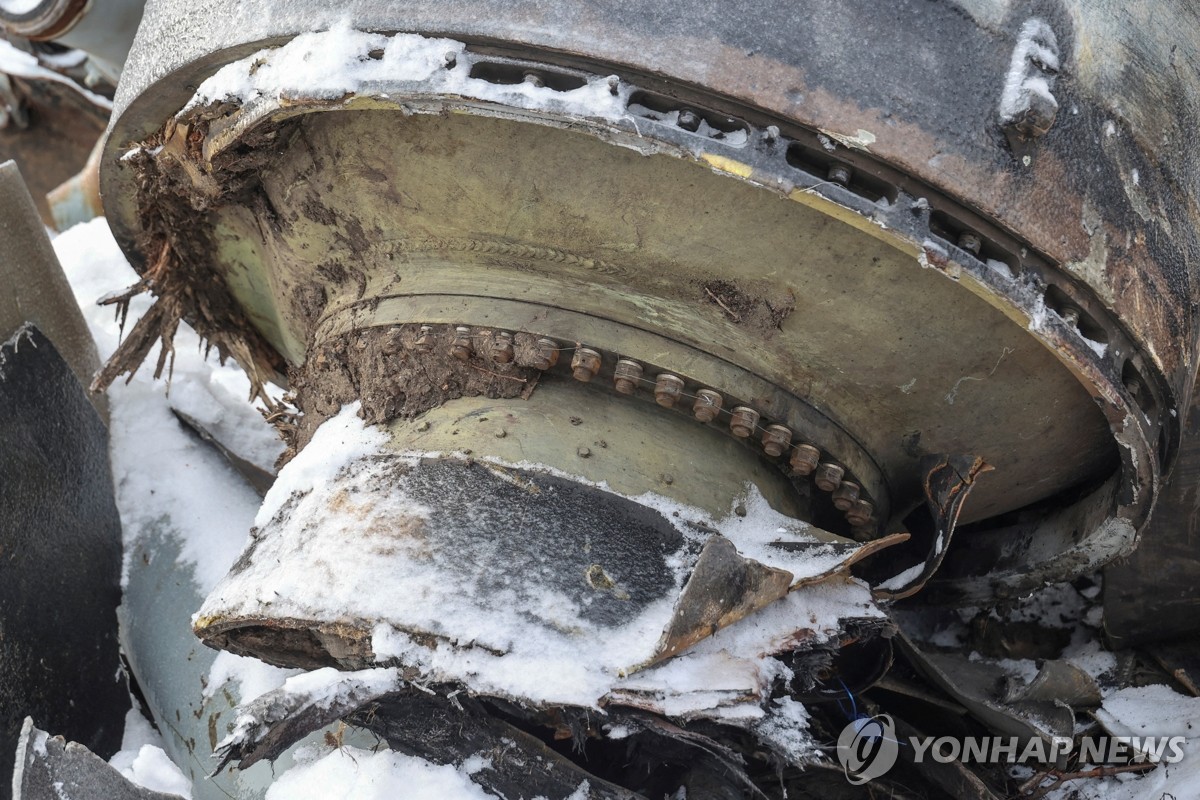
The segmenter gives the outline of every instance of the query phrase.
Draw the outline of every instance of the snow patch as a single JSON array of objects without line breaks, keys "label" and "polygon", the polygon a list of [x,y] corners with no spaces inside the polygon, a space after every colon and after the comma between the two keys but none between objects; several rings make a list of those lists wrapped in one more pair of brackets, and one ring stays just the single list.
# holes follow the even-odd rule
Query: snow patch
[{"label": "snow patch", "polygon": [[474,783],[464,769],[446,765],[436,765],[423,759],[391,751],[376,752],[345,746],[328,753],[317,747],[300,748],[296,755],[297,765],[282,774],[267,791],[265,800],[393,800],[398,797],[407,800],[490,800],[495,797]]},{"label": "snow patch", "polygon": [[109,764],[129,780],[139,786],[156,791],[176,795],[191,800],[192,794],[191,782],[165,753],[161,737],[136,707],[127,712],[121,750],[109,760]]},{"label": "snow patch", "polygon": [[605,77],[595,77],[579,88],[563,92],[530,83],[498,84],[470,76],[471,59],[462,42],[407,33],[388,35],[355,31],[343,23],[325,31],[300,34],[282,47],[265,49],[226,66],[202,83],[180,114],[214,102],[248,103],[258,99],[305,98],[336,100],[352,95],[385,94],[399,82],[423,83],[422,93],[462,97],[520,108],[544,107],[561,114],[612,119],[627,117],[628,88]]},{"label": "snow patch", "polygon": [[999,109],[1001,123],[1015,122],[1029,108],[1031,96],[1036,95],[1047,101],[1052,107],[1057,108],[1058,104],[1051,91],[1048,79],[1042,71],[1056,72],[1059,67],[1058,46],[1054,31],[1041,19],[1031,18],[1024,23],[1019,33],[1017,43],[1013,51],[1002,91]]},{"label": "snow patch", "polygon": [[[174,526],[166,533],[180,540],[181,562],[190,567],[200,593],[206,593],[224,576],[241,550],[260,502],[258,496],[212,447],[184,428],[171,411],[167,380],[155,381],[144,368],[127,383],[116,382],[110,389],[110,441],[117,505],[121,516],[126,556],[123,579],[132,567],[127,559],[139,540],[162,531],[164,519]],[[96,301],[110,294],[114,286],[130,285],[138,279],[115,242],[103,217],[73,227],[55,238],[52,243],[95,340],[101,361],[110,357],[122,335],[112,307],[99,307]],[[171,385],[186,396],[187,409],[208,418],[225,419],[241,433],[241,440],[262,443],[275,433],[247,400],[251,383],[236,365],[205,358],[201,340],[185,322],[181,324],[175,338],[176,357]],[[130,302],[129,325],[149,308],[150,298],[143,294]],[[154,363],[157,355],[152,350],[147,361]]]}]

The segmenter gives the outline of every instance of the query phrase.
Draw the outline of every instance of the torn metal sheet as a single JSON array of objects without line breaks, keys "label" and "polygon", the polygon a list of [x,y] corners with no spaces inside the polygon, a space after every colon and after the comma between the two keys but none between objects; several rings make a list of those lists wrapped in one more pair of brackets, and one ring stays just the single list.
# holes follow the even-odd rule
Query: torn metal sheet
[{"label": "torn metal sheet", "polygon": [[587,781],[589,797],[599,800],[635,800],[640,796],[595,777],[525,732],[503,720],[468,695],[456,692],[449,698],[430,689],[408,687],[396,669],[378,669],[340,674],[329,668],[291,678],[286,684],[237,709],[232,732],[218,747],[217,773],[233,760],[243,770],[262,760],[272,761],[309,734],[343,718],[383,739],[390,748],[439,764],[458,764],[487,753],[486,766],[470,775],[476,783],[502,797],[517,797],[536,790],[539,796],[566,797]]},{"label": "torn metal sheet", "polygon": [[360,725],[383,739],[392,749],[439,764],[459,764],[482,753],[489,756],[486,766],[470,775],[473,781],[500,797],[573,797],[586,782],[585,796],[590,800],[644,800],[643,796],[598,777],[551,748],[539,739],[504,720],[473,698],[461,696],[450,699],[439,694],[411,690],[381,698],[348,718],[352,724]]},{"label": "torn metal sheet", "polygon": [[[693,643],[683,656],[710,638],[750,637],[731,649],[754,673],[757,660],[798,649],[839,647],[849,620],[885,621],[864,585],[843,577],[855,560],[902,537],[864,545],[846,540],[774,511],[752,487],[722,518],[658,495],[630,498],[537,465],[396,452],[387,431],[363,424],[352,406],[320,428],[312,443],[285,467],[259,513],[251,542],[196,616],[195,629],[207,644],[286,666],[360,668],[392,664],[416,669],[432,680],[461,683],[480,693],[539,703],[594,706],[626,677],[659,661],[664,641],[683,628]],[[697,586],[709,586],[716,553],[737,572],[770,576],[772,588],[756,600],[706,607],[712,595],[685,589],[699,575]],[[700,597],[693,625],[672,627],[683,596]],[[755,699],[766,700],[770,683],[756,679]]]},{"label": "torn metal sheet", "polygon": [[233,760],[240,770],[245,770],[264,759],[272,762],[287,749],[308,735],[384,696],[402,689],[405,683],[396,669],[378,669],[343,673],[328,668],[290,679],[283,685],[237,708],[230,734],[218,743],[214,754],[218,760],[213,773],[218,773]]},{"label": "torn metal sheet", "polygon": [[177,408],[172,408],[172,412],[184,425],[201,439],[216,449],[237,473],[243,477],[260,496],[265,496],[276,478],[275,474],[240,456],[206,426],[198,420]]},{"label": "torn metal sheet", "polygon": [[1014,704],[1027,702],[1065,704],[1073,708],[1092,708],[1100,705],[1102,699],[1101,692],[1094,679],[1073,663],[1061,660],[1048,660],[1040,663],[1037,674],[1032,681],[1010,677],[1006,679],[1003,699],[1006,704]]},{"label": "torn metal sheet", "polygon": [[[121,525],[114,499],[106,428],[71,370],[50,341],[35,327],[27,324],[0,348],[0,569],[0,754],[11,753],[23,720],[28,714],[106,757],[118,749],[129,699],[119,659],[116,607],[120,601]],[[6,756],[0,757],[0,798],[4,795],[9,763]]]},{"label": "torn metal sheet", "polygon": [[[100,365],[95,344],[86,326],[26,185],[16,164],[10,161],[0,164],[0,341],[9,338],[25,323],[34,323],[55,346],[79,382],[87,387]],[[103,412],[104,400],[101,396],[90,400]]]},{"label": "torn metal sheet", "polygon": [[[1052,671],[1038,686],[1025,690],[1013,689],[1008,682],[1014,678],[1014,673],[1000,664],[982,659],[924,651],[902,634],[895,637],[901,651],[917,671],[960,703],[991,731],[1024,739],[1039,738],[1049,747],[1053,745],[1054,739],[1073,736],[1075,717],[1072,707],[1059,698],[1048,699],[1045,688],[1066,672]],[[1075,697],[1088,697],[1086,690],[1080,690]],[[1010,702],[1009,697],[1019,698]]]},{"label": "torn metal sheet", "polygon": [[922,484],[925,496],[925,507],[916,511],[909,519],[912,526],[921,530],[923,534],[917,541],[928,544],[929,551],[923,560],[879,584],[876,593],[881,599],[896,600],[916,594],[936,572],[948,550],[963,506],[980,475],[993,469],[981,457],[939,455],[924,457],[921,462],[921,471],[924,476]]},{"label": "torn metal sheet", "polygon": [[816,531],[817,538],[809,542],[781,539],[769,545],[802,560],[806,553],[825,555],[832,549],[845,552],[844,558],[826,571],[799,579],[787,570],[768,566],[740,555],[733,543],[723,536],[713,536],[706,542],[678,601],[675,613],[650,664],[654,664],[671,657],[727,626],[779,599],[792,590],[827,579],[833,574],[847,572],[852,565],[868,555],[907,539],[907,534],[896,534],[859,545]]},{"label": "torn metal sheet", "polygon": [[1187,690],[1191,695],[1200,697],[1200,645],[1190,640],[1158,643],[1143,648],[1145,652]]},{"label": "torn metal sheet", "polygon": [[[919,762],[912,756],[912,748],[901,746],[898,750],[899,756],[910,764],[918,772],[932,784],[940,788],[956,800],[1001,800],[983,781],[966,766],[957,760],[944,761],[932,758],[924,758]],[[924,733],[901,718],[892,717],[897,737],[904,742],[912,741],[914,737],[925,738]]]},{"label": "torn metal sheet", "polygon": [[[681,719],[709,719],[736,725],[756,725],[770,714],[769,698],[783,694],[805,696],[843,696],[849,684],[856,691],[868,687],[890,664],[891,623],[884,617],[874,615],[867,586],[855,581],[837,576],[796,590],[739,623],[725,628],[674,657],[617,681],[605,700],[605,707],[626,706]],[[841,652],[847,651],[846,662],[860,661],[878,667],[864,672],[842,671]],[[833,616],[819,616],[818,610],[832,607],[842,609]],[[816,691],[817,684],[824,684],[824,691]]]},{"label": "torn metal sheet", "polygon": [[84,746],[47,733],[35,727],[31,717],[24,720],[17,745],[12,800],[183,800],[179,795],[163,793],[136,785]]}]

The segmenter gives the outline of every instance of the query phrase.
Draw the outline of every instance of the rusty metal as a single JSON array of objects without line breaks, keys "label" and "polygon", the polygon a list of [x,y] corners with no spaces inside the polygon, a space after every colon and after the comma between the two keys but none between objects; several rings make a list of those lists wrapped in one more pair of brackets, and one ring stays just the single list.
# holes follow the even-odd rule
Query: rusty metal
[{"label": "rusty metal", "polygon": [[[312,14],[291,8],[260,18],[225,0],[189,4],[180,19],[222,19],[221,29],[171,24],[169,13],[149,17],[119,98],[101,176],[117,238],[141,272],[153,267],[163,236],[180,249],[174,269],[203,278],[237,312],[220,319],[223,330],[238,326],[262,373],[304,363],[308,342],[331,343],[354,327],[465,322],[541,335],[589,337],[598,350],[666,365],[775,421],[784,417],[735,383],[695,371],[697,356],[733,364],[821,412],[820,429],[854,441],[882,479],[845,512],[857,530],[871,520],[924,532],[913,566],[942,567],[928,597],[986,602],[1086,571],[1129,552],[1179,451],[1181,414],[1191,401],[1198,347],[1200,295],[1187,263],[1197,250],[1197,157],[1186,147],[1200,81],[1189,57],[1154,35],[1151,15],[1105,1],[1080,9],[1028,4],[944,3],[883,23],[874,4],[861,0],[798,9],[779,0],[733,16],[718,3],[677,3],[653,20],[630,17],[619,2],[587,0],[556,25],[525,4],[499,0],[355,8],[352,24],[363,29],[435,32],[467,43],[448,64],[536,75],[547,89],[564,76],[601,86],[626,103],[612,119],[565,114],[552,103],[507,104],[426,84],[382,83],[356,97],[297,97],[244,109],[203,108],[174,121],[197,85],[222,64],[315,27]],[[933,498],[922,459],[961,452],[980,454],[997,467],[966,502],[941,503],[932,522],[909,514]],[[348,163],[367,163],[403,191],[374,203],[314,187]],[[282,274],[250,285],[205,235],[220,228],[253,243]],[[497,208],[422,239],[410,231],[459,215],[427,210],[450,198],[446,173],[472,201],[495,197]],[[331,262],[352,277],[320,284],[326,306],[298,310],[280,286]],[[764,235],[724,236],[717,215],[689,225],[716,207],[749,232],[807,231],[756,250]],[[790,425],[826,462],[844,460],[804,425]],[[942,476],[962,498],[982,461]],[[296,238],[255,215],[281,209]],[[172,213],[200,232],[193,240],[171,234]],[[1170,2],[1183,26],[1200,21],[1190,4]],[[454,270],[490,279],[461,293]],[[463,164],[505,163],[507,181]],[[798,476],[813,471],[801,446],[790,457]],[[703,422],[720,413],[711,399],[692,408]],[[403,289],[390,288],[393,255],[403,264]],[[1000,105],[1008,76],[1019,91],[1012,104]],[[239,170],[236,161],[248,152],[267,160]],[[826,511],[833,498],[816,495],[811,513]],[[526,153],[536,153],[536,170],[518,171]],[[783,317],[791,290],[799,314]],[[658,356],[676,345],[688,358]],[[585,381],[603,370],[598,356]]]},{"label": "rusty metal", "polygon": [[0,3],[0,28],[11,35],[27,39],[43,41],[58,39],[77,24],[89,7],[89,0],[41,0],[27,10],[12,10],[8,4]]},{"label": "rusty metal", "polygon": [[642,379],[643,371],[642,365],[636,361],[629,359],[619,359],[616,364],[614,375],[614,387],[619,394],[632,395],[636,391],[638,384]]},{"label": "rusty metal", "polygon": [[580,347],[576,349],[572,357],[571,366],[573,376],[576,380],[589,383],[599,370],[601,363],[601,357],[599,353],[589,348]]},{"label": "rusty metal", "polygon": [[514,353],[513,338],[511,333],[505,332],[498,332],[492,340],[491,349],[491,359],[498,364],[507,364],[513,361]]},{"label": "rusty metal", "polygon": [[661,406],[668,408],[673,408],[682,396],[684,381],[678,376],[668,373],[661,373],[656,379],[654,391],[655,401]]},{"label": "rusty metal", "polygon": [[874,506],[870,501],[862,499],[857,499],[846,511],[847,520],[854,526],[864,526],[868,524],[874,515],[875,510]]},{"label": "rusty metal", "polygon": [[849,511],[858,500],[860,490],[860,486],[853,482],[843,480],[837,488],[833,491],[832,497],[832,501],[836,509],[844,512]]},{"label": "rusty metal", "polygon": [[810,444],[799,444],[793,450],[789,462],[791,467],[797,475],[808,476],[816,470],[820,461],[820,450]]},{"label": "rusty metal", "polygon": [[433,330],[431,326],[420,326],[418,337],[414,343],[414,350],[424,353],[428,353],[432,351],[433,347]]},{"label": "rusty metal", "polygon": [[791,429],[782,425],[772,424],[765,427],[762,437],[762,442],[765,452],[772,457],[780,457],[790,446],[793,435]]},{"label": "rusty metal", "polygon": [[814,482],[819,489],[826,492],[832,492],[840,486],[845,473],[844,469],[840,466],[836,464],[826,462],[819,464],[814,474]]},{"label": "rusty metal", "polygon": [[719,393],[706,389],[698,390],[693,406],[692,411],[696,419],[704,423],[710,422],[717,417],[724,401]]},{"label": "rusty metal", "polygon": [[450,352],[452,356],[460,361],[468,361],[474,353],[474,347],[471,334],[470,329],[465,327],[459,327],[455,329],[455,334],[450,346]]},{"label": "rusty metal", "polygon": [[730,431],[739,438],[747,438],[751,436],[758,424],[760,417],[759,413],[753,409],[743,406],[739,406],[732,409],[730,419]]},{"label": "rusty metal", "polygon": [[547,370],[552,368],[558,363],[559,355],[559,348],[557,343],[553,340],[546,338],[539,338],[536,345],[537,358],[532,365],[536,368],[542,370]]}]

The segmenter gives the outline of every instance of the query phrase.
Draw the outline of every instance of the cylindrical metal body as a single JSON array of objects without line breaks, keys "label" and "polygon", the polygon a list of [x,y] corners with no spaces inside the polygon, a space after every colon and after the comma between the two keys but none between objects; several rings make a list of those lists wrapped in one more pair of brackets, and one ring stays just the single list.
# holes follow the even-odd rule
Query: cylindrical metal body
[{"label": "cylindrical metal body", "polygon": [[[150,6],[120,89],[101,176],[106,208],[119,242],[142,271],[167,258],[159,290],[192,299],[184,311],[262,379],[287,370],[305,412],[297,447],[344,403],[361,397],[367,418],[382,423],[444,408],[480,394],[518,406],[540,382],[583,392],[570,378],[611,386],[619,358],[635,359],[646,375],[678,374],[687,402],[659,409],[646,392],[608,400],[637,405],[635,414],[697,413],[696,442],[734,433],[758,456],[754,426],[784,425],[801,442],[775,468],[794,467],[803,516],[839,534],[860,536],[871,517],[898,529],[922,498],[923,458],[968,453],[995,467],[975,486],[939,575],[944,595],[985,601],[1088,570],[1130,550],[1179,447],[1178,410],[1193,393],[1200,298],[1187,261],[1197,251],[1199,163],[1187,146],[1200,79],[1161,26],[1173,15],[1106,3],[904,3],[768,1],[736,15],[723,3],[673,0],[637,14],[615,0],[555,7],[519,2],[293,4],[264,13],[256,3],[168,1]],[[376,357],[377,336],[415,337],[422,326],[448,331],[457,326],[514,340],[514,372],[481,377],[464,342],[457,366],[436,349],[408,367]],[[309,46],[294,36],[346,21],[357,31],[403,32],[368,40],[333,30],[328,41],[349,47],[347,86],[330,81],[244,90]],[[547,339],[573,356],[555,371],[536,345]],[[204,80],[227,65],[217,95],[191,99]],[[701,489],[673,481],[671,490],[688,503]],[[1187,3],[1168,3],[1176,18],[1198,21]],[[576,456],[564,451],[551,466],[569,472]],[[1116,54],[1136,52],[1137,71]],[[611,467],[624,475],[637,456]]]}]

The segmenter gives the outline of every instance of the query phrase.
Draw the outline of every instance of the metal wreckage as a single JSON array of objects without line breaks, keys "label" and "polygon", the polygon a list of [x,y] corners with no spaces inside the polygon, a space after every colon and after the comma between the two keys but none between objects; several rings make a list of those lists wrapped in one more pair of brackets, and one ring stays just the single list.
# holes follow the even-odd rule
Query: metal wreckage
[{"label": "metal wreckage", "polygon": [[[551,5],[499,0],[334,4],[175,0],[0,0],[9,57],[0,62],[1,153],[17,158],[42,205],[40,218],[14,166],[0,167],[0,498],[0,769],[15,799],[165,797],[128,782],[101,760],[118,748],[130,686],[201,798],[263,796],[272,772],[256,768],[326,726],[443,764],[494,754],[471,778],[500,797],[1010,797],[1019,789],[1000,767],[905,763],[868,785],[852,785],[831,755],[849,700],[911,732],[1070,737],[1098,694],[1091,678],[1060,659],[1044,631],[988,616],[1047,584],[1102,577],[1107,643],[1195,689],[1200,563],[1194,548],[1196,434],[1191,410],[1200,337],[1197,123],[1200,19],[1190,3],[772,1],[745,6],[678,0],[643,7],[607,0]],[[207,598],[176,577],[170,528],[136,554],[121,599],[121,533],[107,457],[104,389],[159,349],[162,374],[182,322],[243,369],[287,446],[278,482],[193,421],[267,498],[243,555]],[[41,225],[102,212],[141,281],[108,299],[119,308],[143,292],[155,301],[102,366]],[[291,668],[344,670],[332,703],[279,689],[239,709],[230,693],[202,693],[208,646]],[[939,649],[918,636],[928,621],[962,606],[982,609],[970,646]],[[1045,659],[1031,684],[1013,683],[1002,660],[1018,652]]]}]

